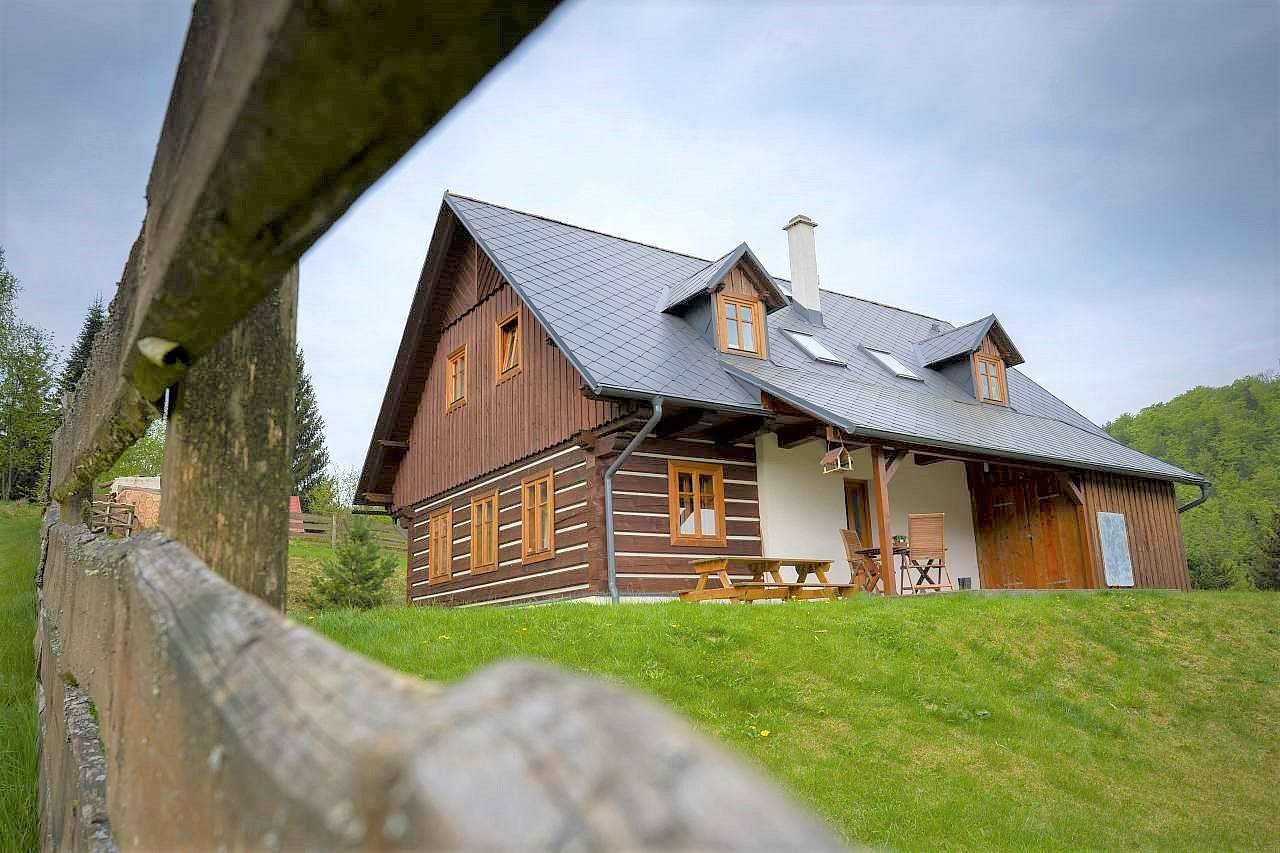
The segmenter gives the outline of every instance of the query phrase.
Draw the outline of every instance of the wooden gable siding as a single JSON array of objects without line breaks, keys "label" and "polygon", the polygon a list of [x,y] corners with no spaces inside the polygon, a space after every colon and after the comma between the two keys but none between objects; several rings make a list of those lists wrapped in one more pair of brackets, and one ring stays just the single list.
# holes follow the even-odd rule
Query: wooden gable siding
[{"label": "wooden gable siding", "polygon": [[[392,499],[397,507],[407,507],[568,439],[580,431],[601,425],[622,415],[625,404],[590,400],[582,393],[582,377],[557,348],[484,253],[468,239],[444,273],[461,281],[459,287],[445,285],[450,294],[442,310],[448,320],[439,337],[408,439],[409,447],[396,473]],[[497,385],[495,361],[497,322],[517,311],[520,319],[522,372]],[[466,403],[446,413],[445,394],[448,355],[464,344],[467,348]]]},{"label": "wooden gable siding", "polygon": [[999,359],[1003,358],[1002,354],[996,345],[992,340],[989,332],[982,340],[976,354]]},{"label": "wooden gable siding", "polygon": [[[688,561],[698,556],[757,555],[762,553],[755,447],[747,444],[720,445],[699,441],[651,438],[642,443],[614,477],[615,549],[619,591],[625,595],[670,595],[692,587],[696,580]],[[673,459],[723,465],[727,541],[724,545],[673,545],[671,540],[668,462]]]},{"label": "wooden gable siding", "polygon": [[743,270],[741,261],[730,270],[721,283],[720,288],[726,294],[748,299],[761,299],[761,294],[751,280],[747,273]]},{"label": "wooden gable siding", "polygon": [[1096,586],[1103,587],[1105,582],[1097,520],[1098,511],[1121,513],[1125,518],[1135,587],[1189,590],[1191,586],[1173,484],[1165,481],[1091,473],[1083,476],[1084,508],[1092,568]]}]

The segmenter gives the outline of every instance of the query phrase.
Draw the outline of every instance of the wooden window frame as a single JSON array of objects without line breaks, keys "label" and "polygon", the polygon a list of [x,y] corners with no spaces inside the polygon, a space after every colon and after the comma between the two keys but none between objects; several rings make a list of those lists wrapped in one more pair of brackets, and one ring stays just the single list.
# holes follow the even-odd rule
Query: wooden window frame
[{"label": "wooden window frame", "polygon": [[[474,574],[496,571],[498,561],[498,546],[499,508],[498,491],[495,489],[471,499],[470,508],[471,544],[470,572]],[[477,521],[478,508],[487,504],[491,507],[489,530],[483,534]],[[490,559],[482,561],[478,559],[477,547],[483,543],[488,545]]]},{"label": "wooden window frame", "polygon": [[[524,478],[521,482],[520,502],[521,508],[521,551],[522,563],[527,564],[540,562],[553,558],[556,552],[555,535],[555,506],[554,469],[548,469],[537,474]],[[533,507],[528,499],[530,487],[536,488],[537,484],[544,481],[547,483],[547,497],[546,520],[548,527],[548,548],[534,552],[529,551],[529,543],[533,540],[531,531],[536,532],[536,526],[533,522]]]},{"label": "wooden window frame", "polygon": [[[433,585],[446,582],[452,579],[452,567],[453,557],[452,552],[453,538],[452,507],[446,507],[428,515],[428,537],[429,549],[428,584]],[[439,534],[437,524],[443,524],[443,539]],[[438,552],[438,546],[442,549],[442,553]]]},{"label": "wooden window frame", "polygon": [[[500,384],[512,378],[521,372],[523,367],[523,339],[521,318],[519,308],[497,321],[495,329],[495,384]],[[503,329],[513,323],[515,324],[515,351],[516,361],[513,367],[503,370]]]},{"label": "wooden window frame", "polygon": [[[700,547],[713,546],[724,547],[727,542],[727,522],[725,509],[723,465],[692,462],[673,459],[668,461],[668,503],[670,526],[670,540],[672,545]],[[680,531],[678,477],[679,473],[690,473],[693,478],[695,503],[700,509],[700,494],[698,490],[699,475],[708,474],[712,476],[714,496],[713,500],[719,531],[717,536],[693,535],[685,534]]]},{"label": "wooden window frame", "polygon": [[[724,292],[719,292],[715,301],[717,339],[720,352],[762,359],[768,358],[768,337],[763,300],[731,295]],[[747,350],[729,346],[726,325],[725,308],[726,304],[734,304],[740,309],[744,307],[749,308],[753,313],[753,325],[757,350]]]},{"label": "wooden window frame", "polygon": [[[467,360],[467,346],[463,344],[448,354],[445,378],[445,390],[446,414],[466,404],[469,367]],[[453,398],[455,366],[460,360],[462,364],[462,393],[457,399]]]},{"label": "wooden window frame", "polygon": [[[998,405],[1008,406],[1008,388],[1004,361],[1000,358],[980,353],[975,353],[972,359],[972,367],[975,395],[980,402]],[[983,393],[983,374],[980,366],[983,362],[995,366],[997,381],[1002,399],[995,399],[987,398]]]}]

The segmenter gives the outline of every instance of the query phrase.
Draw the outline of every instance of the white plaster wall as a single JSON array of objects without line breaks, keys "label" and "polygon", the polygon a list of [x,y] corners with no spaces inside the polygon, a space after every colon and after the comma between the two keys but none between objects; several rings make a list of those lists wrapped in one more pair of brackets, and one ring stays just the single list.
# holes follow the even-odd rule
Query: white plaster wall
[{"label": "white plaster wall", "polygon": [[757,440],[757,476],[763,555],[774,557],[834,559],[829,581],[849,580],[850,574],[839,532],[845,525],[843,479],[838,475],[823,476],[819,461],[825,450],[823,442],[813,441],[788,450],[779,449],[775,434],[762,434]]},{"label": "white plaster wall", "polygon": [[[854,452],[855,471],[823,475],[819,461],[826,449],[822,441],[812,441],[791,449],[780,449],[774,434],[765,434],[757,439],[757,470],[763,553],[769,556],[834,560],[830,581],[848,581],[850,574],[839,532],[846,524],[843,481],[845,477],[871,481],[870,451],[866,449]],[[889,487],[891,533],[906,535],[908,513],[944,512],[948,567],[953,580],[969,576],[975,589],[980,587],[970,498],[963,463],[951,461],[918,467],[910,457],[900,464]]]}]

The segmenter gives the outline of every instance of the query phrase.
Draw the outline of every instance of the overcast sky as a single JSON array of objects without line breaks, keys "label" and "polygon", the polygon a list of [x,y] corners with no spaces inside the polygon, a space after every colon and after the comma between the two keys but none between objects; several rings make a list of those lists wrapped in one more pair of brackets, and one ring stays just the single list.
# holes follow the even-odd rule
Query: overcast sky
[{"label": "overcast sky", "polygon": [[[995,312],[1028,361],[1023,370],[1099,423],[1201,384],[1219,384],[1280,365],[1280,3],[1117,3],[1113,4],[852,4],[821,6],[569,4],[367,195],[303,260],[299,335],[313,373],[335,463],[361,464],[444,189],[711,259],[745,240],[774,275],[789,275],[782,224],[801,211],[818,221],[818,257],[823,286],[962,323]],[[189,3],[120,0],[98,3],[0,0],[0,242],[25,288],[20,310],[68,347],[94,294],[110,297],[144,213],[143,191],[189,15]]]}]

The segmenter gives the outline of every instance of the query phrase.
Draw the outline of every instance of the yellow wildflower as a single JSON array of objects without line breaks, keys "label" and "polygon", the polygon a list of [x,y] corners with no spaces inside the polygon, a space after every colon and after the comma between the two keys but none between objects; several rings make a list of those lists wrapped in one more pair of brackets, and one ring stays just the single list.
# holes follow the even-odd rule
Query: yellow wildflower
[{"label": "yellow wildflower", "polygon": [[760,731],[760,736],[763,737],[767,737],[770,735],[770,731],[766,729]]}]

